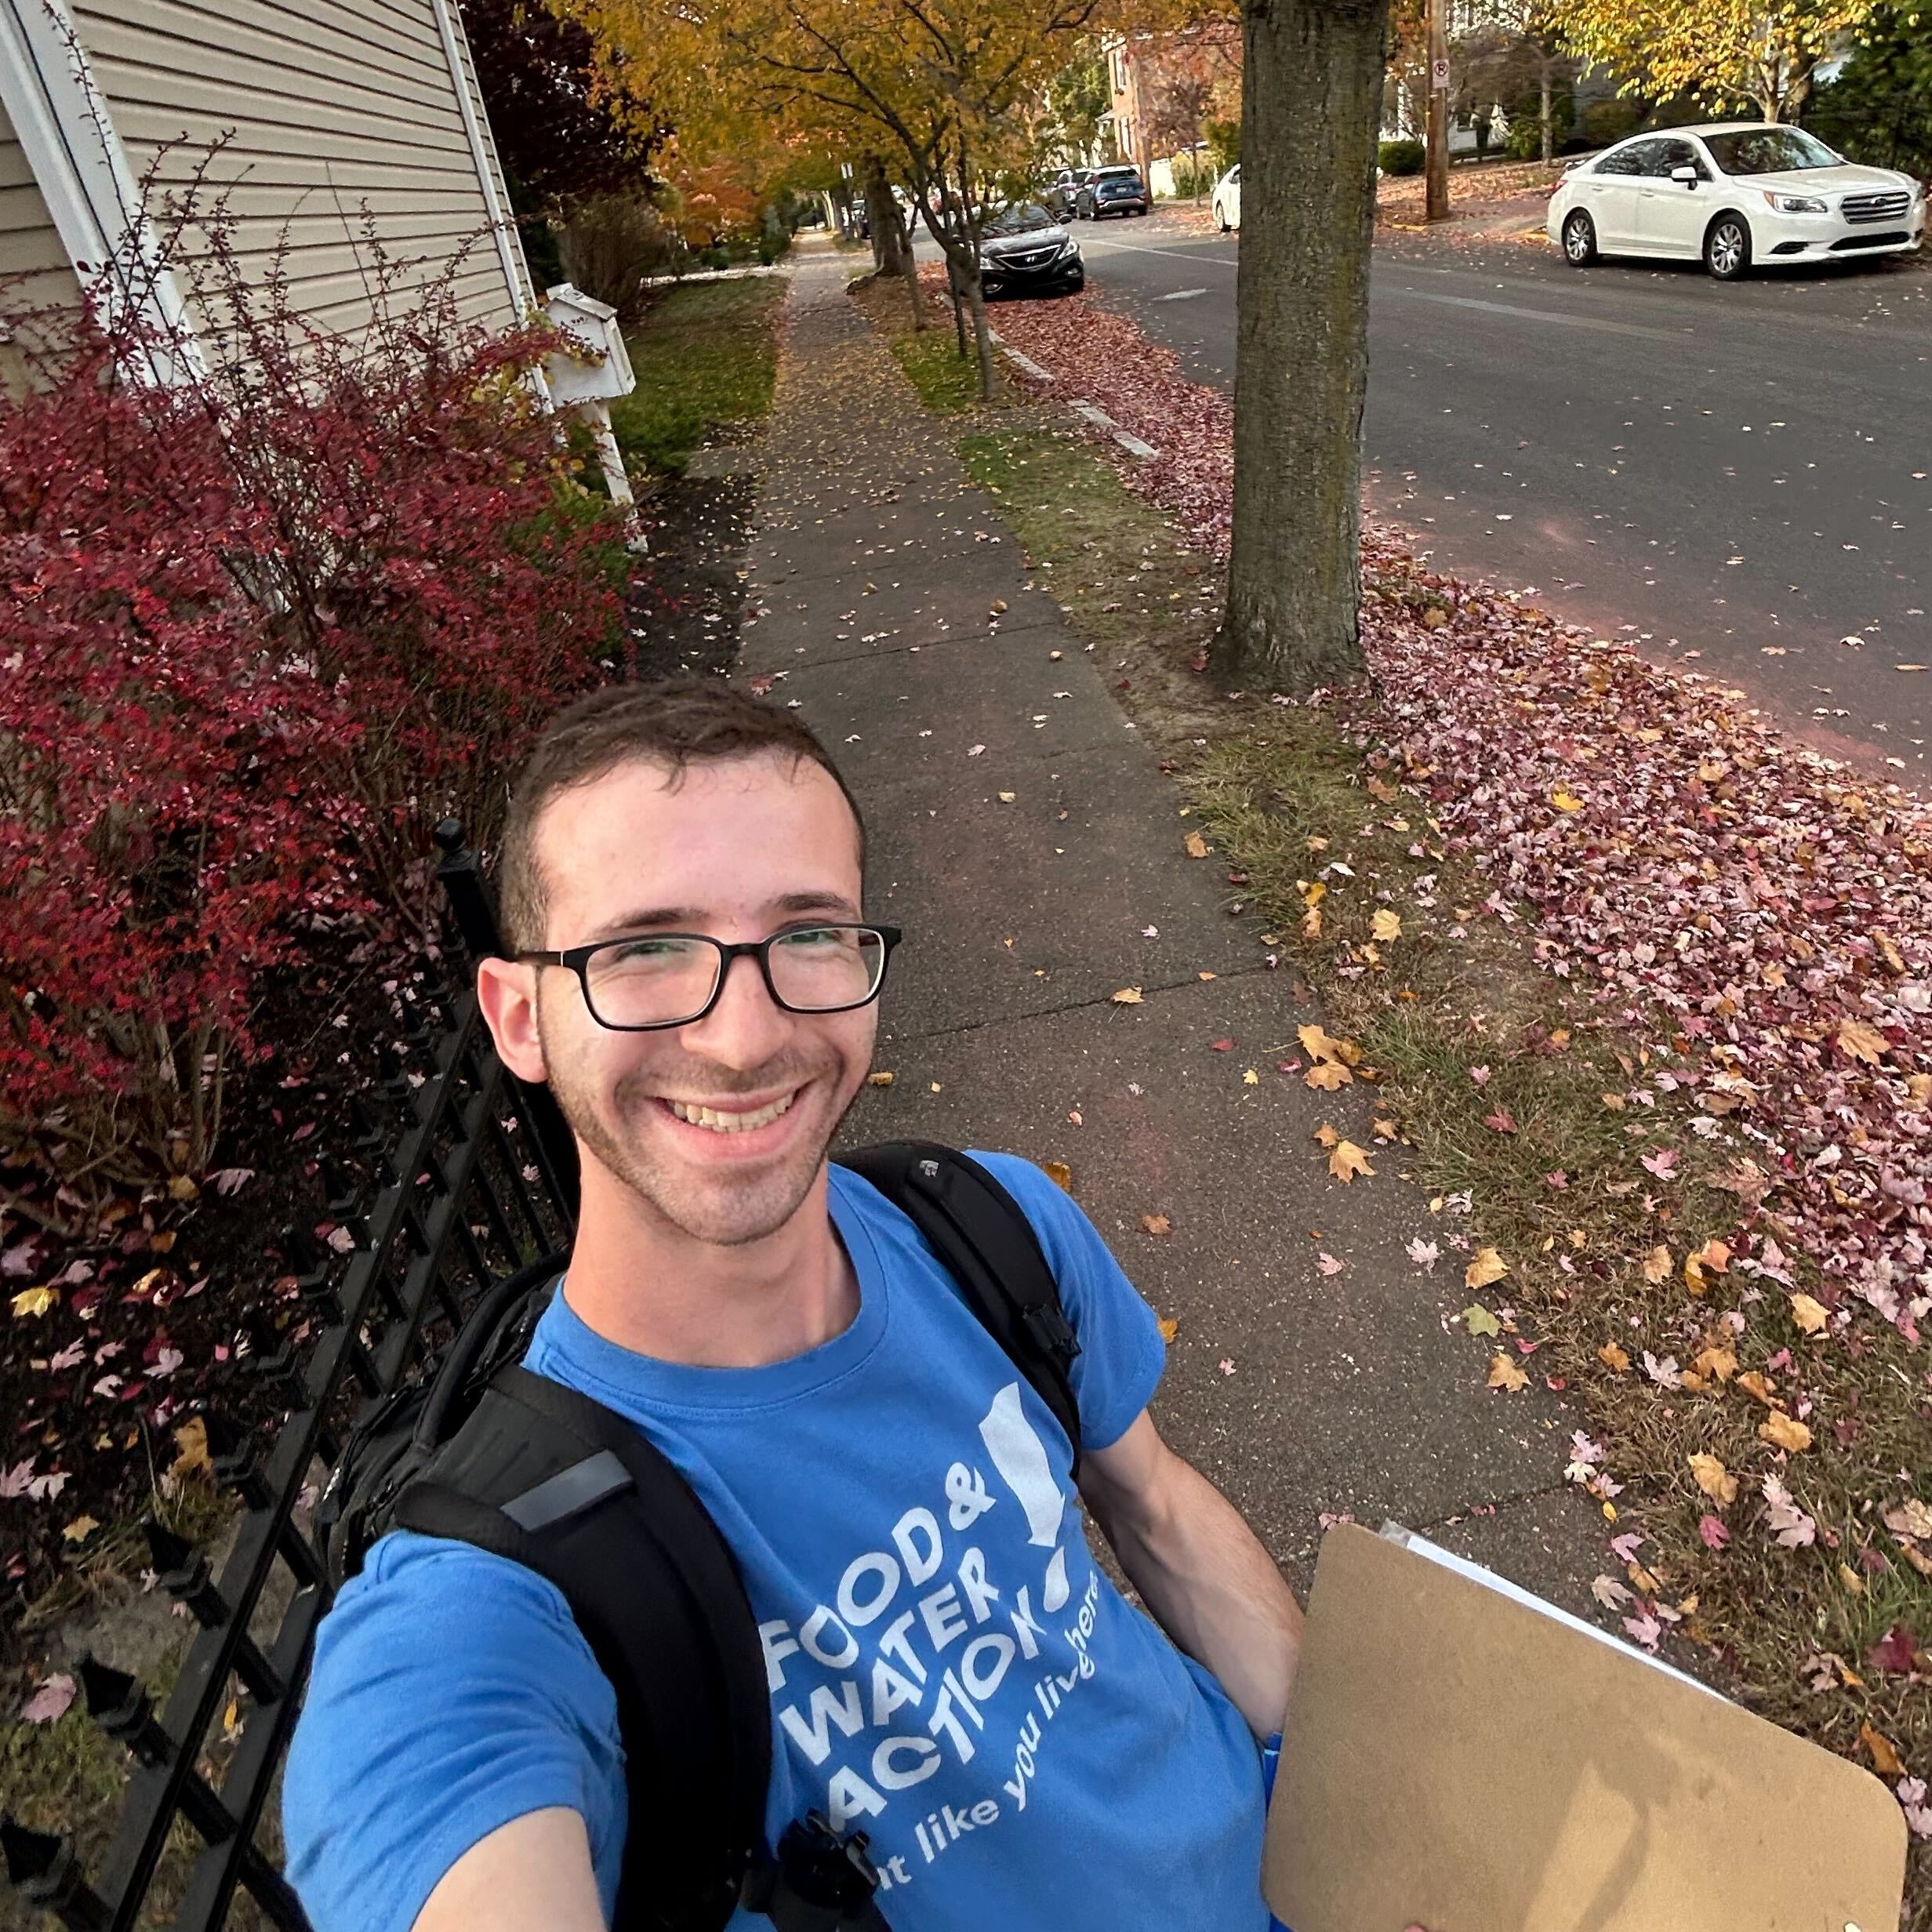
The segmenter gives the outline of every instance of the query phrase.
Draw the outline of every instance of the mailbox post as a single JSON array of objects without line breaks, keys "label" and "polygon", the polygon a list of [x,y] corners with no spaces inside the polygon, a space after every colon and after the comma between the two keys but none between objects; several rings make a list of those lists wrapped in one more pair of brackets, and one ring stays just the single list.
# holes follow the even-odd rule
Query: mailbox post
[{"label": "mailbox post", "polygon": [[556,406],[574,410],[590,430],[612,499],[629,510],[634,500],[610,422],[608,402],[632,392],[636,382],[614,308],[563,282],[546,290],[547,318],[568,337],[568,344],[547,360],[545,375]]}]

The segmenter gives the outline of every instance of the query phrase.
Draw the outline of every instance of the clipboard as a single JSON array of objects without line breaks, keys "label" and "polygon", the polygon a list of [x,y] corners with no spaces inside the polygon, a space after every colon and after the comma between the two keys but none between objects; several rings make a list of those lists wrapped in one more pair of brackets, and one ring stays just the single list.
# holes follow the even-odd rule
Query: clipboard
[{"label": "clipboard", "polygon": [[1321,1547],[1267,1828],[1262,1889],[1272,1912],[1296,1932],[1899,1932],[1907,1847],[1905,1821],[1890,1791],[1864,1769],[1758,1717],[1658,1661],[1401,1531],[1337,1524]]}]

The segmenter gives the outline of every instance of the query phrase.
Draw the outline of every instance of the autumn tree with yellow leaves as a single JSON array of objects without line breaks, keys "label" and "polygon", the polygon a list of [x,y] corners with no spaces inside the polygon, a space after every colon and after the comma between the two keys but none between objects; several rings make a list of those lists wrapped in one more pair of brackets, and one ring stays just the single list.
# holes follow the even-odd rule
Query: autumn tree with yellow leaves
[{"label": "autumn tree with yellow leaves", "polygon": [[1134,0],[561,0],[602,52],[609,87],[674,126],[686,152],[732,147],[750,130],[783,129],[796,139],[855,154],[880,153],[909,186],[924,222],[943,251],[953,285],[971,314],[982,394],[993,390],[992,354],[980,281],[979,251],[982,224],[999,183],[1027,172],[1040,142],[1046,86],[1081,35],[1124,20]]},{"label": "autumn tree with yellow leaves", "polygon": [[1571,46],[1579,54],[1626,78],[1623,91],[1661,96],[1688,93],[1716,111],[1749,102],[1766,121],[1796,120],[1810,99],[1816,67],[1872,18],[1876,0],[1555,0],[1551,11]]}]

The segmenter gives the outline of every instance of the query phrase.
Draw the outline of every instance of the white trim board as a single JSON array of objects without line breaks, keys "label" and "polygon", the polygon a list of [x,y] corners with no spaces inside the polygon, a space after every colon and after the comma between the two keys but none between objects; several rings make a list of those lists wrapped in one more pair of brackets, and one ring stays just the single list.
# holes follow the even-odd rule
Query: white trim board
[{"label": "white trim board", "polygon": [[175,353],[149,353],[146,373],[159,383],[192,380],[205,372],[189,313],[175,276],[161,261],[158,243],[141,203],[140,191],[63,0],[0,0],[0,96],[84,293],[106,279],[111,311],[137,297],[150,325]]}]

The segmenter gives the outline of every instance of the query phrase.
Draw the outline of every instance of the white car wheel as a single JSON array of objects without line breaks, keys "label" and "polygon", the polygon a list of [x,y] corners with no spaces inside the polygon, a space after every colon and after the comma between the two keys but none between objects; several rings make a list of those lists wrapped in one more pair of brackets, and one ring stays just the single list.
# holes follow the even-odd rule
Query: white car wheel
[{"label": "white car wheel", "polygon": [[1707,270],[1714,278],[1723,280],[1738,279],[1746,273],[1751,264],[1751,243],[1749,229],[1742,216],[1727,213],[1713,223],[1705,239],[1704,257]]},{"label": "white car wheel", "polygon": [[1561,231],[1563,250],[1567,261],[1574,267],[1587,267],[1597,260],[1598,250],[1593,223],[1586,212],[1574,210],[1565,218]]}]

